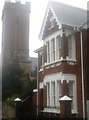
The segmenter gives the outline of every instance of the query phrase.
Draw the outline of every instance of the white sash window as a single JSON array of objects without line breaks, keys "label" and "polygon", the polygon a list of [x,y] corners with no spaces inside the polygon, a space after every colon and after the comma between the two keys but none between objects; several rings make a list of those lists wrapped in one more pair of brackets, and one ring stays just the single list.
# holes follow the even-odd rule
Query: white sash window
[{"label": "white sash window", "polygon": [[61,38],[62,37],[58,36],[56,38],[56,44],[57,48],[56,46],[57,52],[56,54],[58,55],[56,57],[58,61],[61,57]]},{"label": "white sash window", "polygon": [[51,100],[52,98],[52,107],[55,107],[55,101],[56,103],[55,98],[55,82],[52,82],[52,88],[51,86],[52,96]]},{"label": "white sash window", "polygon": [[55,39],[54,37],[51,41],[51,60],[52,62],[55,61]]},{"label": "white sash window", "polygon": [[50,106],[50,83],[47,83],[47,106]]},{"label": "white sash window", "polygon": [[47,63],[51,62],[50,61],[50,45],[48,40],[47,45]]},{"label": "white sash window", "polygon": [[75,60],[76,58],[75,45],[75,38],[72,34],[72,36],[69,36],[68,39],[68,55],[69,59],[71,59]]}]

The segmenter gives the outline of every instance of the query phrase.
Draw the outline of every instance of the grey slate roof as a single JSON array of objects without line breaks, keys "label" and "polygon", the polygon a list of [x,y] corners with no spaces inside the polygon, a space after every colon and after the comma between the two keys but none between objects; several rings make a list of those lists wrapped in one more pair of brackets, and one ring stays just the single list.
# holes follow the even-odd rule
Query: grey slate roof
[{"label": "grey slate roof", "polygon": [[80,26],[82,24],[87,21],[87,11],[83,9],[79,8],[64,4],[56,2],[51,2],[52,7],[58,19],[62,24],[76,27]]}]

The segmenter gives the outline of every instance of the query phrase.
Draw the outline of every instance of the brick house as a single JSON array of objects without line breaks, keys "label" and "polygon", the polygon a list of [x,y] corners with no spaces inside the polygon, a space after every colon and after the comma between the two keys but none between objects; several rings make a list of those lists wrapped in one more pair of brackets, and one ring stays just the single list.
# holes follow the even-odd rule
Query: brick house
[{"label": "brick house", "polygon": [[88,31],[87,22],[87,11],[83,9],[78,8],[68,5],[60,3],[54,2],[50,2],[52,3],[48,3],[42,26],[40,31],[39,38],[44,41],[43,42],[43,46],[35,51],[38,53],[38,79],[37,86],[38,90],[37,95],[37,105],[39,106],[38,113],[39,115],[42,111],[42,113],[50,115],[60,115],[60,104],[59,100],[62,96],[66,95],[70,97],[72,100],[71,110],[72,114],[80,118],[84,118],[87,117],[87,111],[86,104],[88,99],[89,101],[89,95],[88,93],[89,89],[88,84],[89,86],[88,75],[88,69],[89,64],[88,62],[89,58],[87,54],[88,54],[88,50],[89,48],[87,43],[89,42],[87,38],[87,29]]}]

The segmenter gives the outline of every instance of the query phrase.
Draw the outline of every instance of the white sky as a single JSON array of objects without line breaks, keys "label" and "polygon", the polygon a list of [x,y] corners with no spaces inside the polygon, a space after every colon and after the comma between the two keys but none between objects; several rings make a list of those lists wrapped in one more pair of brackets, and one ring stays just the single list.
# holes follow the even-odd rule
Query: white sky
[{"label": "white sky", "polygon": [[[68,4],[82,8],[87,9],[87,1],[89,0],[21,0],[23,1],[27,1],[31,2],[31,7],[30,22],[30,27],[29,38],[29,42],[30,56],[38,57],[36,56],[38,55],[34,53],[34,49],[35,50],[42,46],[42,41],[39,40],[38,37],[40,30],[43,20],[44,16],[48,1],[57,1]],[[0,0],[0,18],[2,13],[2,8],[4,1],[5,0]],[[2,30],[1,23],[2,23],[0,20],[0,40],[1,38]],[[1,39],[0,42],[1,44]]]}]

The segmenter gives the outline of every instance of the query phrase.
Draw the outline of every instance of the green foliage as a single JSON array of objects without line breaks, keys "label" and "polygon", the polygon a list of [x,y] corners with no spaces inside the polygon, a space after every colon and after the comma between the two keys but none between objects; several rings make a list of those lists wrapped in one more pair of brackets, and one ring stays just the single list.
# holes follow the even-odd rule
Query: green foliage
[{"label": "green foliage", "polygon": [[3,67],[2,71],[3,69],[2,74],[2,96],[3,100],[4,100],[13,95],[14,94],[21,94],[22,90],[22,84],[20,79],[23,73],[23,72],[22,68],[21,70],[19,64],[17,63],[10,63],[12,64],[8,64],[8,66],[3,66]]},{"label": "green foliage", "polygon": [[10,63],[6,66],[7,65],[3,65],[2,72],[2,100],[5,101],[6,101],[11,104],[12,103],[11,101],[17,97],[21,97],[19,98],[24,99],[29,96],[32,95],[33,89],[37,88],[36,87],[37,73],[37,71],[36,70],[31,72],[29,76],[29,72],[27,72],[23,69],[21,67],[18,62],[12,62],[14,63]]}]

